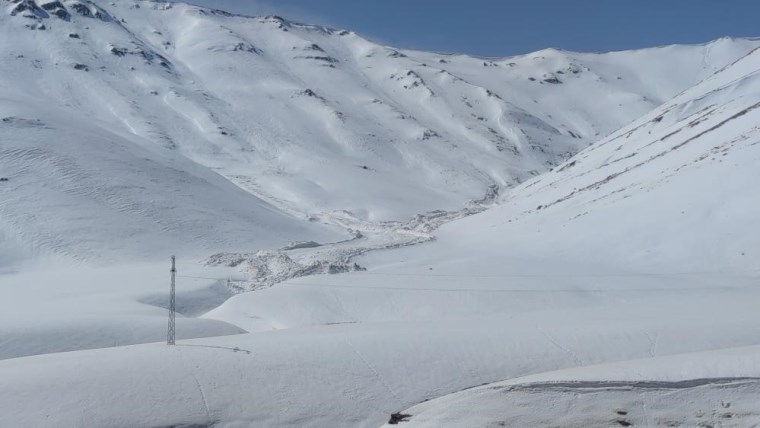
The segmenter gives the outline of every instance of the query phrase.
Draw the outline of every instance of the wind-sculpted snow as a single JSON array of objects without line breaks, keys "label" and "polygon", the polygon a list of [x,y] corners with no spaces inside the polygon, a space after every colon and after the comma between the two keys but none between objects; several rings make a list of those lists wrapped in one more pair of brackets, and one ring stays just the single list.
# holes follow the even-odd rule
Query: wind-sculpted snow
[{"label": "wind-sculpted snow", "polygon": [[[253,241],[263,246],[278,246],[303,237],[324,240],[339,238],[341,234],[316,224],[310,224],[280,211],[269,204],[242,190],[215,173],[167,150],[146,143],[142,145],[94,125],[89,121],[38,105],[23,106],[19,101],[0,100],[0,170],[7,181],[0,182],[2,230],[7,242],[24,242],[30,251],[78,260],[97,260],[120,261],[118,255],[134,260],[147,259],[158,253],[195,256],[231,248],[246,249]],[[5,116],[11,112],[21,113],[23,116]]]}]

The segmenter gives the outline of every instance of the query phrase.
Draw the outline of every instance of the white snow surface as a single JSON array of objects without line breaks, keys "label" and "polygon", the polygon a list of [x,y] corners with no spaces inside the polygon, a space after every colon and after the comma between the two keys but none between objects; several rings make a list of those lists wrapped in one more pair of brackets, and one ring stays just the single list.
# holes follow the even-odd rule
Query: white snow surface
[{"label": "white snow surface", "polygon": [[423,427],[465,427],[552,426],[575,427],[605,426],[690,427],[749,427],[760,423],[757,399],[760,389],[760,348],[754,347],[685,354],[557,371],[519,378],[467,390],[421,404],[399,414],[405,416],[402,421],[384,426]]},{"label": "white snow surface", "polygon": [[[0,173],[0,246],[0,426],[215,426],[380,426],[399,410],[473,386],[566,368],[756,345],[760,239],[760,206],[753,187],[760,177],[760,53],[757,40],[723,39],[701,46],[675,46],[605,54],[583,54],[551,50],[502,60],[391,49],[349,32],[293,23],[276,17],[240,17],[178,3],[9,0],[0,16]],[[657,360],[560,376],[562,381],[677,381],[703,378],[757,377],[756,347],[706,357],[676,373],[666,370],[682,360]],[[169,252],[180,255],[178,347],[154,343],[163,339]],[[243,284],[276,286],[230,297],[224,279]],[[752,382],[737,386],[734,403],[743,403],[758,390]],[[353,264],[367,271],[293,278],[295,273],[353,270]],[[456,419],[435,406],[425,411],[435,421]],[[630,396],[610,396],[609,404],[636,401],[636,388]],[[562,402],[565,392],[553,390],[544,396]],[[730,354],[725,371],[712,363]]]}]

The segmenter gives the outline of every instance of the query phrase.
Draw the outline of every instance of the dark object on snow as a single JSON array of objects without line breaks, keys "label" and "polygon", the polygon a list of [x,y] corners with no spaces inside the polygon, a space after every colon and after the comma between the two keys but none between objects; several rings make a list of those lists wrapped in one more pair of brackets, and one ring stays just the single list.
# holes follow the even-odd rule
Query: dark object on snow
[{"label": "dark object on snow", "polygon": [[89,71],[89,67],[87,65],[83,64],[75,64],[74,63],[73,68],[77,70]]},{"label": "dark object on snow", "polygon": [[114,55],[121,57],[125,57],[128,52],[127,49],[123,48],[113,47],[111,49],[111,53]]},{"label": "dark object on snow", "polygon": [[69,33],[68,37],[70,38],[79,39],[80,39],[80,36],[76,33]]},{"label": "dark object on snow", "polygon": [[562,81],[555,77],[551,77],[543,80],[544,82],[552,84],[562,84]]},{"label": "dark object on snow", "polygon": [[9,178],[5,177],[0,177],[0,182],[8,182],[9,180]]},{"label": "dark object on snow", "polygon": [[392,414],[388,423],[391,425],[396,425],[400,423],[401,422],[407,421],[411,416],[411,415],[399,413],[395,413],[393,414]]}]

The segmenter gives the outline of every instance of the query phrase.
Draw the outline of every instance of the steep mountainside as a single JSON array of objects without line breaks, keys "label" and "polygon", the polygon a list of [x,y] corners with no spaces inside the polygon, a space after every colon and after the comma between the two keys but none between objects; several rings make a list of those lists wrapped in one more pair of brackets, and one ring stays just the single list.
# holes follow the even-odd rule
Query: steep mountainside
[{"label": "steep mountainside", "polygon": [[[77,146],[64,154],[109,174],[108,179],[128,187],[109,187],[111,205],[134,205],[128,189],[137,176],[152,182],[154,162],[130,162],[128,174],[103,159],[86,157],[99,148],[119,159],[102,139],[102,133],[119,135],[122,147],[140,158],[145,150],[187,165],[187,169],[209,169],[245,190],[249,194],[217,194],[212,204],[229,228],[225,232],[209,219],[198,219],[193,234],[205,226],[216,237],[200,236],[202,248],[239,247],[240,237],[234,230],[250,226],[233,211],[260,198],[297,217],[324,222],[401,219],[433,209],[460,209],[466,201],[481,198],[490,186],[511,187],[558,164],[586,146],[646,112],[758,45],[758,41],[722,39],[703,46],[677,46],[607,54],[581,54],[550,50],[512,58],[496,59],[397,50],[371,42],[351,32],[293,23],[278,17],[242,17],[182,4],[147,1],[116,2],[5,0],[0,18],[0,84],[3,140],[34,147],[50,140],[38,127],[17,125],[37,123],[44,116],[77,129],[56,126],[58,139]],[[53,172],[25,183],[10,167],[41,171],[49,163],[67,162],[63,153],[41,147],[49,158],[19,155],[18,147],[2,145],[3,172],[15,185],[1,189],[17,203],[3,205],[0,230],[24,247],[38,251],[71,254],[113,249],[67,242],[71,229],[33,230],[42,221],[23,214],[41,208],[22,196],[66,179]],[[118,237],[129,234],[110,216],[121,208],[106,205],[86,213],[94,241],[105,239],[96,229],[113,229]],[[75,190],[61,189],[55,215],[61,225],[82,220]],[[166,209],[150,213],[140,208],[131,211],[131,221],[162,224]],[[168,189],[150,184],[138,187],[145,198],[162,198]],[[284,239],[319,240],[326,235],[295,230]],[[183,241],[166,237],[162,247]]]}]

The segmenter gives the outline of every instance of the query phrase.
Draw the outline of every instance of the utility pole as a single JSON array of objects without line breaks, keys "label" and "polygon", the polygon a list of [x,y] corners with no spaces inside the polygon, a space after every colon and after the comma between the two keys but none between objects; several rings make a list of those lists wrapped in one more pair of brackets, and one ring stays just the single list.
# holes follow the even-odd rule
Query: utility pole
[{"label": "utility pole", "polygon": [[175,314],[176,310],[175,299],[175,281],[176,277],[175,256],[171,256],[171,280],[169,302],[169,317],[168,324],[167,341],[167,345],[175,345]]}]

